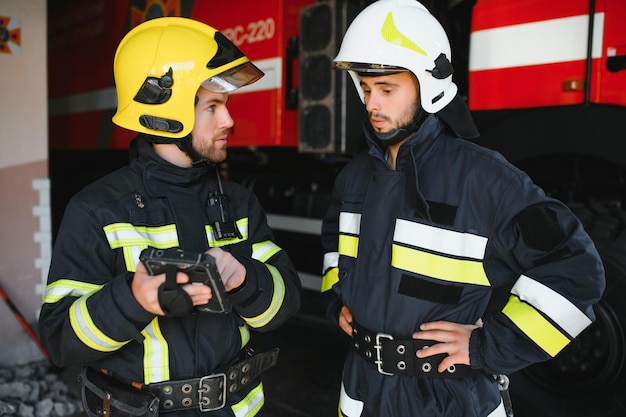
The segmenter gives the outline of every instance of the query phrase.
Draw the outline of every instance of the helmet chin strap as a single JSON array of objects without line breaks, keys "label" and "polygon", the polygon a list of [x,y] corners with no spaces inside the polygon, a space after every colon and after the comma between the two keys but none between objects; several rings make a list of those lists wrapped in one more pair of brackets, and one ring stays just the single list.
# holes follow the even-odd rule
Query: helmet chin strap
[{"label": "helmet chin strap", "polygon": [[367,128],[378,140],[380,144],[384,147],[392,146],[400,142],[406,138],[411,134],[417,131],[426,117],[428,116],[428,113],[423,110],[420,106],[415,113],[412,120],[409,124],[387,132],[375,132],[369,121],[365,122]]},{"label": "helmet chin strap", "polygon": [[146,135],[147,139],[152,143],[163,144],[176,144],[179,149],[188,155],[192,162],[192,165],[196,165],[208,162],[206,159],[201,156],[193,149],[192,142],[192,138],[191,133],[186,136],[182,138],[177,139],[173,139],[159,136],[151,135]]}]

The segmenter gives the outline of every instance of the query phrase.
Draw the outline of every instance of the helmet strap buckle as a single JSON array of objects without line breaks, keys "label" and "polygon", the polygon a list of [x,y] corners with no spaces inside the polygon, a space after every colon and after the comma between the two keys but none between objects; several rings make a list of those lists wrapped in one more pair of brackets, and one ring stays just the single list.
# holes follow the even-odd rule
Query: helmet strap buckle
[{"label": "helmet strap buckle", "polygon": [[166,102],[170,99],[172,92],[172,87],[174,83],[172,75],[173,71],[171,67],[170,67],[167,73],[160,77],[147,77],[133,100],[143,104],[162,104]]},{"label": "helmet strap buckle", "polygon": [[425,70],[430,73],[435,79],[444,79],[453,74],[454,71],[451,63],[444,53],[442,53],[434,60],[435,66],[432,70]]}]

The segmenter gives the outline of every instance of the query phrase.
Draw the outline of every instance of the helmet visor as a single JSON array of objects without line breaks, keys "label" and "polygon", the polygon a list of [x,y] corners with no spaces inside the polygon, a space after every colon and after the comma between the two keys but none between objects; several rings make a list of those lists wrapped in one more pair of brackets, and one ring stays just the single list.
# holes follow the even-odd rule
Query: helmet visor
[{"label": "helmet visor", "polygon": [[348,70],[354,71],[360,75],[368,75],[372,76],[377,75],[389,75],[394,74],[400,72],[409,71],[405,68],[391,65],[379,64],[364,63],[348,62],[340,61],[335,64],[337,69]]},{"label": "helmet visor", "polygon": [[252,83],[263,77],[264,73],[257,67],[253,63],[249,61],[225,71],[204,81],[201,86],[209,91],[217,93],[230,93],[244,86]]}]

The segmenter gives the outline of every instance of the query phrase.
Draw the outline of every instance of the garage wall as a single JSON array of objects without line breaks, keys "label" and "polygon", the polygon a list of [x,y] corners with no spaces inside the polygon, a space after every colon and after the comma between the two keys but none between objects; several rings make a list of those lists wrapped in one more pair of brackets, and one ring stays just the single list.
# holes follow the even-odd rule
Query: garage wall
[{"label": "garage wall", "polygon": [[[15,308],[31,328],[36,331],[36,323],[46,279],[51,251],[49,188],[47,153],[47,113],[46,0],[1,0],[0,5],[0,127],[0,285]],[[4,301],[0,301],[0,368],[45,359],[41,351],[18,318],[18,314]]]}]

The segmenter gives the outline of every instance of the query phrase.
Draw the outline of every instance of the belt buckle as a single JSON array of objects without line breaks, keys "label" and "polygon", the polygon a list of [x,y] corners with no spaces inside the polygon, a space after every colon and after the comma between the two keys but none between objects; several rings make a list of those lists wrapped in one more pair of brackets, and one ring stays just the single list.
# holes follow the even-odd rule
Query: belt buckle
[{"label": "belt buckle", "polygon": [[387,375],[393,375],[393,373],[390,373],[383,370],[382,351],[382,339],[391,341],[395,339],[390,334],[382,333],[377,333],[375,337],[375,343],[374,347],[376,351],[376,359],[375,364],[377,365],[377,369],[380,374]]},{"label": "belt buckle", "polygon": [[[224,407],[226,403],[226,375],[223,373],[214,374],[201,377],[199,382],[198,389],[199,398],[198,401],[198,406],[201,412],[213,411],[220,409]],[[214,379],[218,379],[219,377],[222,381],[222,390],[221,397],[217,397],[222,401],[216,406],[210,407],[210,400],[208,396],[204,396],[203,393],[208,393],[210,389],[205,389],[205,381]]]}]

